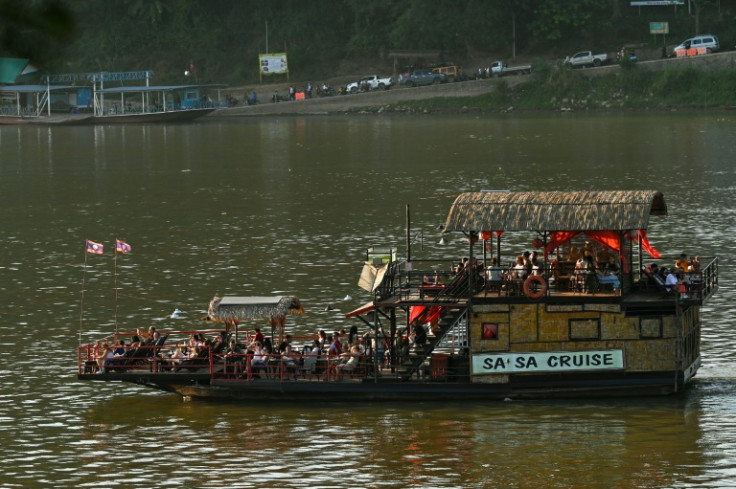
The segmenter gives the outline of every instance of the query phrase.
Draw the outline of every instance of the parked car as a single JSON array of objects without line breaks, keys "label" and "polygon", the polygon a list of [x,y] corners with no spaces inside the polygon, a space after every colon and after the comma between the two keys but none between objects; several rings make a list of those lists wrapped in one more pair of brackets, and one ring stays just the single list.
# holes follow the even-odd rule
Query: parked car
[{"label": "parked car", "polygon": [[566,58],[564,62],[567,65],[574,68],[579,67],[585,67],[600,66],[608,63],[609,59],[607,54],[594,54],[593,51],[582,51]]},{"label": "parked car", "polygon": [[708,54],[719,51],[720,47],[718,39],[715,35],[700,35],[687,39],[673,49],[673,55],[677,55],[677,51],[686,51],[692,49],[698,50],[698,54]]},{"label": "parked car", "polygon": [[458,67],[454,65],[448,65],[444,66],[437,66],[432,68],[433,73],[439,73],[444,74],[447,78],[447,82],[454,82],[460,80],[460,71]]},{"label": "parked car", "polygon": [[382,78],[377,75],[371,75],[362,78],[358,81],[346,85],[346,91],[350,93],[356,93],[359,91],[382,90],[389,89],[393,84],[393,79],[389,77]]},{"label": "parked car", "polygon": [[447,76],[442,73],[437,73],[427,69],[414,70],[409,76],[401,76],[399,84],[408,87],[443,83],[447,82]]},{"label": "parked car", "polygon": [[501,60],[492,62],[488,70],[489,76],[493,76],[498,77],[511,74],[515,74],[518,75],[531,73],[532,69],[532,65],[526,65],[508,66]]}]

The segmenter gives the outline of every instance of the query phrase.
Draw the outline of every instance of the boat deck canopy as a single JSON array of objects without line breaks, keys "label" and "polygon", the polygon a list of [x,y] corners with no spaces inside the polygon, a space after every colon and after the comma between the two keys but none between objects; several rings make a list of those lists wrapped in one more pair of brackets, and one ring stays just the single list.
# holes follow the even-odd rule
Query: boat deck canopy
[{"label": "boat deck canopy", "polygon": [[346,318],[356,317],[374,310],[376,305],[372,302],[368,302],[350,312],[345,315]]},{"label": "boat deck canopy", "polygon": [[650,215],[667,215],[667,207],[662,193],[654,190],[636,191],[568,191],[530,192],[488,191],[462,193],[456,199],[451,208],[444,227],[444,232],[461,231],[579,231],[602,230],[647,230]]},{"label": "boat deck canopy", "polygon": [[214,297],[210,303],[208,314],[210,319],[223,322],[270,318],[275,317],[284,317],[288,314],[303,314],[304,310],[298,298],[290,296],[253,296],[249,297],[233,296],[220,297]]},{"label": "boat deck canopy", "polygon": [[97,93],[131,93],[154,92],[170,91],[196,88],[200,85],[170,85],[168,86],[123,86],[103,88],[98,88]]},{"label": "boat deck canopy", "polygon": [[79,86],[72,86],[36,85],[11,85],[7,86],[0,86],[0,93],[39,93],[48,91],[69,90],[83,88]]}]

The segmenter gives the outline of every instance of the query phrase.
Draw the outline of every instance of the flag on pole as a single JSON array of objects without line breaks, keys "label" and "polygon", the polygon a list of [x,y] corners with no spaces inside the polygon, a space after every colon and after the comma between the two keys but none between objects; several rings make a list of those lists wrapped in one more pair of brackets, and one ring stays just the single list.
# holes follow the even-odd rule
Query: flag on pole
[{"label": "flag on pole", "polygon": [[87,241],[86,239],[86,251],[87,253],[98,254],[103,254],[103,248],[104,248],[102,244],[92,241],[88,239]]},{"label": "flag on pole", "polygon": [[116,252],[119,253],[128,253],[132,251],[132,247],[129,244],[122,241],[118,239],[116,239]]}]

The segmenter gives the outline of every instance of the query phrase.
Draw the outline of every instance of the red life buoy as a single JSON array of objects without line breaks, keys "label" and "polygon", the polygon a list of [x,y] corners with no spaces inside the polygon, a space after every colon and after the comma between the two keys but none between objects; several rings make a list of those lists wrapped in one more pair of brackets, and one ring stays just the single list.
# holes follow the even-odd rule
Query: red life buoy
[{"label": "red life buoy", "polygon": [[[547,288],[547,284],[543,277],[536,275],[530,275],[525,281],[523,285],[523,290],[525,295],[531,299],[538,299],[544,296],[546,292]],[[537,285],[533,289],[533,284]]]}]

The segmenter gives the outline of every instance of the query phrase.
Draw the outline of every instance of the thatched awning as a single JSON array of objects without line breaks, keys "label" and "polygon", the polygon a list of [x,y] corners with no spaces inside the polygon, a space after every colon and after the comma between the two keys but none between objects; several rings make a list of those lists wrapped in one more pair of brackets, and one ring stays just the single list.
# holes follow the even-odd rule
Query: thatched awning
[{"label": "thatched awning", "polygon": [[244,297],[214,297],[210,303],[208,314],[209,319],[220,322],[240,322],[244,320],[261,319],[283,318],[288,314],[304,314],[304,310],[298,298],[290,296]]},{"label": "thatched awning", "polygon": [[648,190],[644,191],[560,191],[538,192],[469,192],[460,194],[452,205],[444,228],[444,232],[459,231],[576,231],[599,230],[647,230],[650,215],[667,215],[667,209],[662,192]]}]

